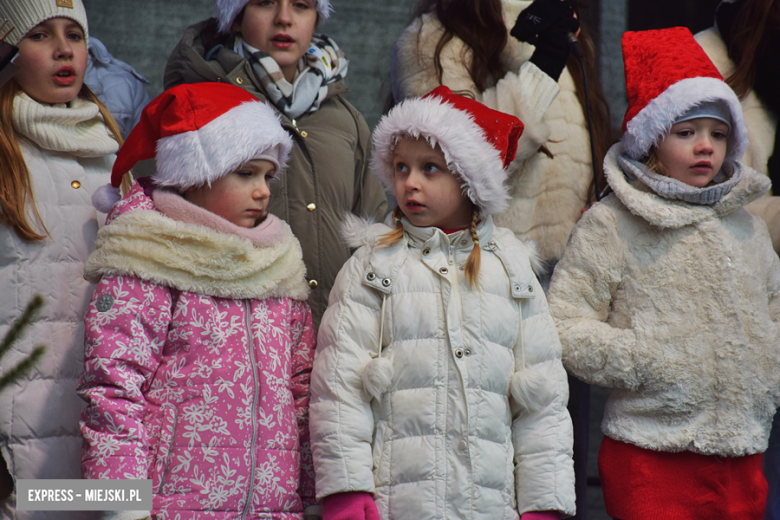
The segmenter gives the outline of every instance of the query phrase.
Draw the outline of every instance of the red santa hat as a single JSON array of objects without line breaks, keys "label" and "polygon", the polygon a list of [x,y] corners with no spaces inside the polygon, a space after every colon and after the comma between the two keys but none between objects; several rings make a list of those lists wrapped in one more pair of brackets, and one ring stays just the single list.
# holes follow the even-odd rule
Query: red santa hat
[{"label": "red santa hat", "polygon": [[278,172],[283,170],[293,144],[291,138],[281,125],[279,117],[267,103],[261,102],[241,88],[223,83],[196,83],[177,86],[164,92],[145,107],[140,120],[128,137],[118,154],[112,170],[111,186],[97,191],[93,197],[93,204],[98,209],[106,213],[119,198],[118,190],[123,175],[141,160],[155,158],[157,169],[154,179],[158,186],[176,188],[180,190],[209,184],[253,159],[264,159],[276,164]]},{"label": "red santa hat", "polygon": [[628,108],[624,118],[622,143],[626,154],[633,159],[641,160],[683,115],[699,105],[717,103],[725,106],[730,115],[731,125],[728,141],[727,160],[737,160],[743,155],[748,143],[747,132],[739,99],[734,92],[723,80],[721,75],[686,27],[677,27],[666,29],[624,33],[622,41]]},{"label": "red santa hat", "polygon": [[[218,28],[220,32],[227,34],[231,32],[231,27],[236,18],[250,1],[248,0],[216,0],[217,16],[219,24]],[[316,8],[320,21],[324,21],[328,19],[332,9],[329,0],[315,0]]]},{"label": "red santa hat", "polygon": [[375,150],[372,160],[372,170],[380,179],[388,191],[392,193],[394,176],[393,151],[399,140],[404,137],[424,137],[432,146],[439,145],[451,171],[461,177],[465,193],[484,214],[490,215],[499,213],[506,209],[510,198],[505,182],[508,174],[507,169],[516,154],[519,138],[523,130],[523,123],[516,117],[493,110],[476,101],[453,93],[446,86],[440,86],[421,98],[408,99],[392,109],[380,122],[373,134]]}]

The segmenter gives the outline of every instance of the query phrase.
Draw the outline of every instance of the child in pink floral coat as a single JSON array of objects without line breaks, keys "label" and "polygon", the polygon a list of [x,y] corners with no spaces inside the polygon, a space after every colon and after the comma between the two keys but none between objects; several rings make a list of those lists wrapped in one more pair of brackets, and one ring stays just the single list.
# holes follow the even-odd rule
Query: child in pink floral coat
[{"label": "child in pink floral coat", "polygon": [[[281,172],[293,143],[271,108],[239,88],[214,82],[173,87],[148,105],[118,157],[111,176],[114,183],[139,160],[156,156],[157,170],[155,177],[139,179],[127,196],[113,206],[84,273],[97,286],[86,315],[85,372],[77,390],[88,406],[81,416],[83,477],[97,479],[152,479],[154,496],[152,511],[116,512],[113,518],[203,518],[243,518],[302,519],[305,509],[315,503],[308,433],[309,382],[315,343],[300,245],[287,224],[267,212],[270,181]],[[104,189],[93,197],[94,205],[108,209],[114,189]]]}]

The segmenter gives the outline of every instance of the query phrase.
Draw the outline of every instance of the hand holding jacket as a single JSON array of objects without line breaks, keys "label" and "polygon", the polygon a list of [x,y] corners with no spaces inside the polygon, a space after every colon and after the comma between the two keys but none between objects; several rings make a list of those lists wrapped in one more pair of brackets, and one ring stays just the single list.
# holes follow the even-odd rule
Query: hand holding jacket
[{"label": "hand holding jacket", "polygon": [[573,0],[537,0],[521,13],[510,33],[515,39],[535,45],[536,49],[530,60],[541,70],[557,81],[566,65],[569,53],[568,34],[578,32],[579,26],[574,7]]},{"label": "hand holding jacket", "polygon": [[324,502],[323,511],[323,520],[380,520],[376,505],[370,493],[366,492],[359,491],[353,492],[338,493],[327,497]]}]

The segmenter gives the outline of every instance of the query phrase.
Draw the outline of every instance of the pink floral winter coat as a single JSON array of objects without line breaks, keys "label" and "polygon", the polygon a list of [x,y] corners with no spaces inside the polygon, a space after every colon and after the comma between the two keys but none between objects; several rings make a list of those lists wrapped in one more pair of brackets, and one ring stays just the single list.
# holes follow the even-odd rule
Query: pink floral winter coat
[{"label": "pink floral winter coat", "polygon": [[239,228],[167,191],[156,190],[144,179],[112,211],[86,267],[86,278],[98,283],[86,315],[85,373],[77,391],[88,404],[80,419],[83,437],[82,470],[84,478],[152,479],[154,494],[152,517],[187,520],[199,518],[302,519],[304,508],[315,502],[308,430],[309,383],[315,339],[310,312],[305,302],[308,291],[300,246],[286,224],[272,216],[252,230]]}]

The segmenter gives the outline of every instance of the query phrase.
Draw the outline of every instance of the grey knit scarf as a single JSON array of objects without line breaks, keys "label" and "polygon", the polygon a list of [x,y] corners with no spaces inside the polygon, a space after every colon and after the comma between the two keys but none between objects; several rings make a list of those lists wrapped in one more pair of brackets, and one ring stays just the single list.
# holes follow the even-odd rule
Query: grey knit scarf
[{"label": "grey knit scarf", "polygon": [[718,202],[736,186],[743,179],[743,171],[739,163],[725,163],[710,185],[703,188],[690,186],[680,181],[660,174],[647,168],[643,163],[636,161],[621,153],[618,158],[618,163],[624,173],[629,180],[638,180],[658,195],[668,200],[680,200],[694,204],[703,205],[709,205]]}]

